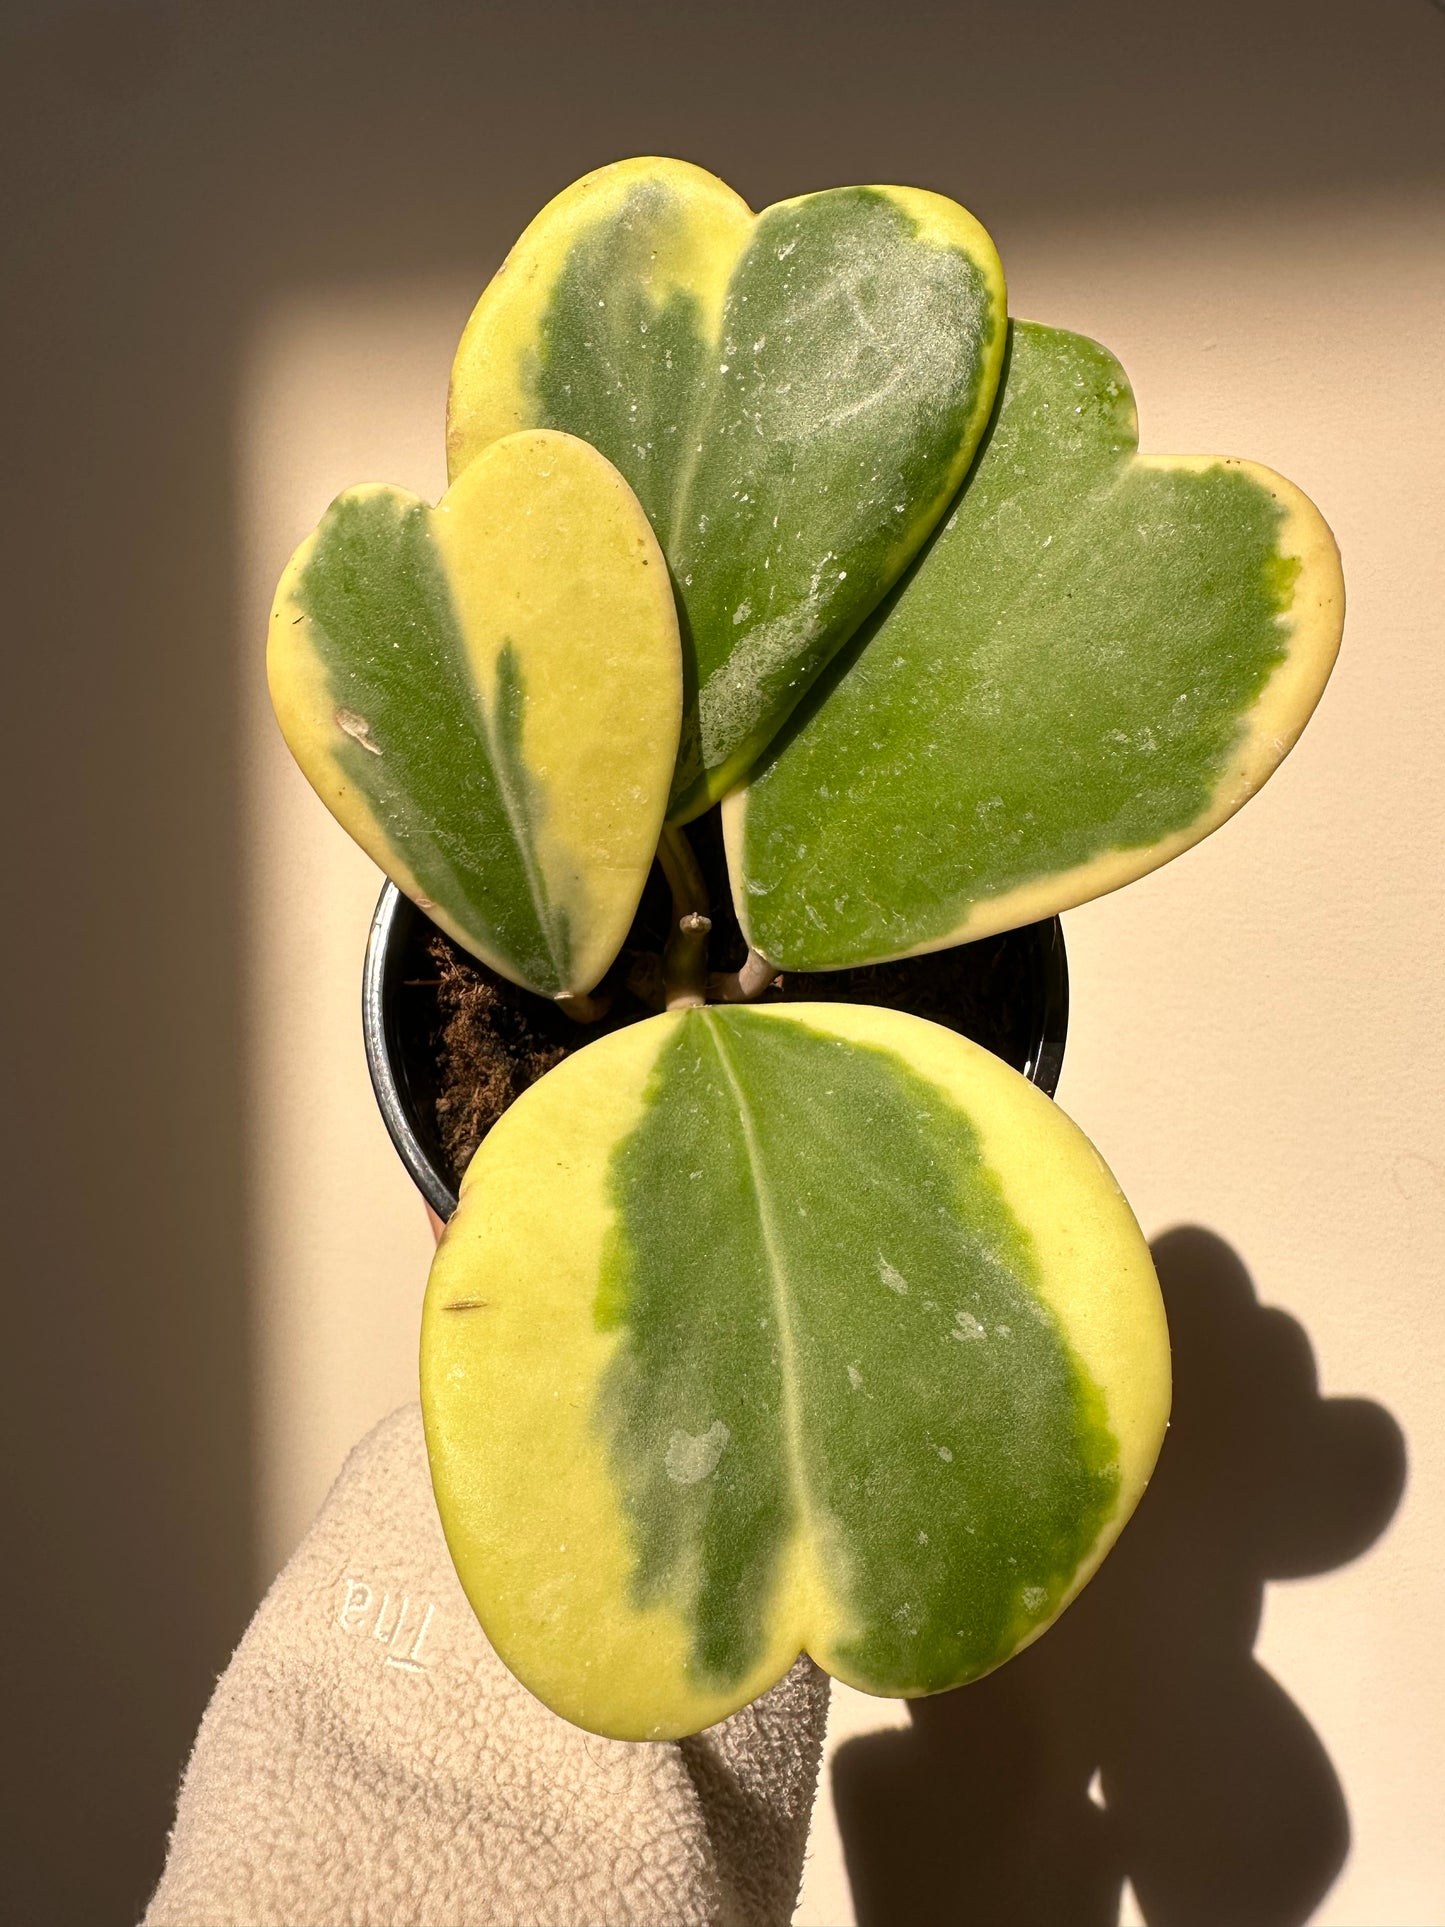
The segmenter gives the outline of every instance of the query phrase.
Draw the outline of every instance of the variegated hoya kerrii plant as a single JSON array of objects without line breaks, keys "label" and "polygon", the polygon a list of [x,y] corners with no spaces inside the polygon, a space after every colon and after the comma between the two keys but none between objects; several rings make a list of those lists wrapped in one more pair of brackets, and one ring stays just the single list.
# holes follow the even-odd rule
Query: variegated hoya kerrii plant
[{"label": "variegated hoya kerrii plant", "polygon": [[[534,220],[478,303],[455,358],[447,428],[451,486],[435,507],[385,485],[341,495],[286,569],[271,620],[269,679],[285,738],[325,803],[393,881],[476,958],[586,1022],[596,1017],[655,858],[673,887],[673,931],[656,971],[658,1014],[591,1041],[528,1090],[484,1139],[434,1263],[422,1328],[422,1395],[437,1500],[460,1579],[499,1655],[558,1713],[601,1734],[648,1739],[699,1730],[774,1683],[802,1652],[864,1691],[916,1696],[993,1669],[1046,1628],[1094,1571],[1145,1488],[1167,1422],[1167,1330],[1146,1243],[1099,1154],[1046,1097],[984,1050],[920,1018],[851,1004],[751,1002],[780,970],[823,971],[925,953],[1054,914],[1144,874],[1214,830],[1269,777],[1318,700],[1339,641],[1344,594],[1332,537],[1298,489],[1247,461],[1139,454],[1129,382],[1104,347],[1061,329],[1008,319],[998,256],[974,217],[938,194],[882,186],[808,194],[757,214],[698,167],[644,159],[602,169],[565,191]],[[734,975],[707,974],[707,901],[684,826],[718,802],[747,961]]]}]

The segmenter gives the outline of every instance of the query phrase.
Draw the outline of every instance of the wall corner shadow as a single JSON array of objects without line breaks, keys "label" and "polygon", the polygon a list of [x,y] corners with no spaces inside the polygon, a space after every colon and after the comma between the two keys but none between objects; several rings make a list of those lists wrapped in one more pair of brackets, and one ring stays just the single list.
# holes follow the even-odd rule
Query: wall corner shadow
[{"label": "wall corner shadow", "polygon": [[912,1703],[910,1728],[848,1741],[834,1759],[833,1791],[859,1927],[921,1927],[1006,1922],[1011,1927],[1116,1927],[1126,1878],[1152,1927],[1301,1927],[1334,1881],[1349,1849],[1349,1819],[1339,1779],[1306,1716],[1252,1656],[1267,1580],[1332,1571],[1371,1546],[1393,1515],[1405,1483],[1405,1440],[1389,1412],[1367,1399],[1321,1398],[1309,1338],[1295,1318],[1260,1304],[1247,1271],[1228,1243],[1201,1227],[1179,1227],[1153,1245],[1174,1345],[1175,1399],[1172,1424],[1150,1491],[1096,1578],[1046,1637],[995,1674],[955,1692]]}]

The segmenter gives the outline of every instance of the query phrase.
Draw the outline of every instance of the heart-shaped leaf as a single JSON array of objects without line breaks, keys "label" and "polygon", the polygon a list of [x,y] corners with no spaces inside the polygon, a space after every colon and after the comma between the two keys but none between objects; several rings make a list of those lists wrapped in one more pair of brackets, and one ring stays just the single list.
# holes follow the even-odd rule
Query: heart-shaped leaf
[{"label": "heart-shaped leaf", "polygon": [[595,985],[625,938],[655,852],[674,763],[681,705],[681,660],[675,609],[663,560],[642,511],[619,473],[583,441],[548,431],[527,431],[495,443],[451,488],[435,510],[403,490],[374,485],[344,493],[287,566],[272,614],[267,666],[273,702],[289,748],[329,809],[394,882],[460,943],[515,982],[549,996],[580,994]]},{"label": "heart-shaped leaf", "polygon": [[995,1667],[1051,1621],[1090,1575],[1139,1498],[1161,1441],[1168,1405],[1168,1342],[1149,1252],[1124,1200],[1088,1140],[1030,1084],[980,1048],[922,1019],[862,1006],[798,1004],[665,1015],[610,1035],[566,1060],[507,1111],[476,1155],[429,1281],[422,1340],[423,1404],[439,1510],[462,1582],[498,1654],[537,1695],[574,1723],[624,1739],[678,1736],[718,1720],[781,1678],[801,1650],[864,1691],[912,1696],[953,1686]]},{"label": "heart-shaped leaf", "polygon": [[935,949],[1050,916],[1135,879],[1201,840],[1258,789],[1296,740],[1320,695],[1338,649],[1344,607],[1338,553],[1320,514],[1296,488],[1264,467],[1219,458],[1138,456],[1133,396],[1119,363],[1097,343],[1061,330],[1017,323],[990,437],[952,513],[901,589],[805,704],[748,785],[724,806],[737,912],[753,945],[776,965],[804,970],[844,967]]},{"label": "heart-shaped leaf", "polygon": [[757,216],[716,177],[678,161],[645,159],[609,166],[567,188],[529,227],[478,304],[457,351],[449,408],[449,455],[454,476],[495,437],[534,423],[569,430],[599,447],[632,483],[666,552],[682,607],[690,689],[671,813],[679,822],[707,807],[747,768],[822,667],[903,570],[955,491],[983,431],[997,381],[1006,325],[1002,273],[989,236],[960,206],[933,193],[889,187],[832,190],[777,204]]}]

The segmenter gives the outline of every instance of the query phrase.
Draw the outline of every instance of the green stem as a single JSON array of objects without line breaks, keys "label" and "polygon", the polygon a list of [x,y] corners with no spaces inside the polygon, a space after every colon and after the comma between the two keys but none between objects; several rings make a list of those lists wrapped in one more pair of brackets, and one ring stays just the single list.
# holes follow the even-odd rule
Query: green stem
[{"label": "green stem", "polygon": [[709,892],[689,839],[680,827],[668,824],[664,826],[658,848],[658,860],[672,891],[675,917],[679,918],[688,913],[707,915],[710,903]]},{"label": "green stem", "polygon": [[682,829],[666,824],[659,843],[658,860],[672,892],[672,927],[662,955],[666,1008],[672,1010],[699,1007],[706,1003],[708,937],[711,927],[708,890],[689,840]]}]

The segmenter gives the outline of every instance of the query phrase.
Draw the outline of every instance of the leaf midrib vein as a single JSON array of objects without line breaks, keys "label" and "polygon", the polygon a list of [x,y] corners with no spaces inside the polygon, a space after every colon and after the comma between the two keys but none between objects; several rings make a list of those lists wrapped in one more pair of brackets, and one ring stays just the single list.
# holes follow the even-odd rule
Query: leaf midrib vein
[{"label": "leaf midrib vein", "polygon": [[751,1108],[724,1040],[723,1028],[708,1010],[702,1014],[737,1109],[749,1171],[758,1205],[759,1227],[768,1268],[771,1298],[778,1338],[783,1430],[788,1472],[805,1536],[810,1538],[814,1507],[804,1464],[798,1378],[797,1343],[788,1288],[787,1268],[783,1256]]}]

